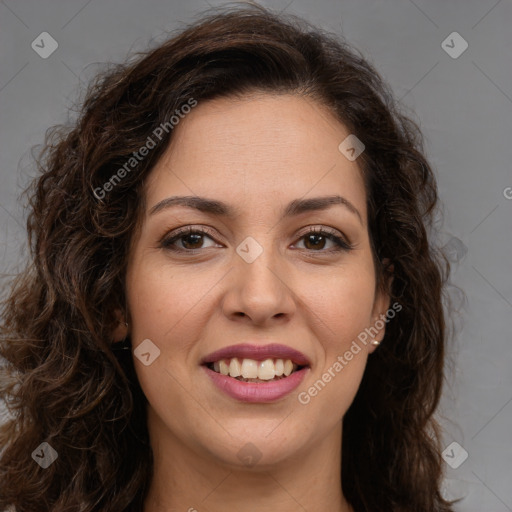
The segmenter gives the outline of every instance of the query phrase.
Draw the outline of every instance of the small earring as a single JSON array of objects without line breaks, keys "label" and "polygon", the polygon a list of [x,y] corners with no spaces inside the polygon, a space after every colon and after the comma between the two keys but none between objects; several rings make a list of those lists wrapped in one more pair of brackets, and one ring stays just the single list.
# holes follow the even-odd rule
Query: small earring
[{"label": "small earring", "polygon": [[375,346],[379,346],[381,342],[379,340],[373,339],[375,340],[372,340],[371,344]]}]

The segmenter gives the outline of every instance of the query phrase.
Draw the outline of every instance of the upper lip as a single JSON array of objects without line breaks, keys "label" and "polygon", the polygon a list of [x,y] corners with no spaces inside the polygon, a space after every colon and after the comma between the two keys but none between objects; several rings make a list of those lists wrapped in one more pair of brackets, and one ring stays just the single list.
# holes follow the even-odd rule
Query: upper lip
[{"label": "upper lip", "polygon": [[215,351],[202,358],[201,364],[207,364],[219,361],[222,359],[230,359],[236,357],[242,359],[246,358],[261,361],[269,358],[276,359],[289,359],[294,363],[300,366],[309,366],[310,363],[307,357],[299,351],[290,347],[280,344],[273,343],[265,345],[256,345],[245,343],[226,347]]}]

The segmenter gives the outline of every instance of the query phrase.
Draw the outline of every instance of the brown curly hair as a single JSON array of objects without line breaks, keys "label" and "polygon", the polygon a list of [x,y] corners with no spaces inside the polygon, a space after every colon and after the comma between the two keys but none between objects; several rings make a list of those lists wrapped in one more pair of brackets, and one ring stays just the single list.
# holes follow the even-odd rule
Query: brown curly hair
[{"label": "brown curly hair", "polygon": [[[38,161],[39,174],[27,189],[29,213],[27,223],[30,257],[26,269],[15,278],[2,304],[0,355],[6,360],[0,394],[11,415],[0,428],[0,509],[14,507],[17,512],[51,511],[141,511],[152,476],[152,455],[146,424],[146,400],[135,375],[131,351],[117,350],[111,340],[118,321],[115,310],[126,312],[125,273],[131,241],[140,224],[145,180],[173,136],[170,129],[156,147],[100,199],[96,193],[150,136],[192,97],[200,101],[258,91],[303,94],[329,107],[335,116],[366,145],[358,161],[366,185],[369,228],[379,287],[383,287],[390,270],[382,262],[389,257],[393,266],[391,297],[403,306],[398,320],[389,322],[381,347],[370,357],[359,391],[343,422],[342,491],[357,512],[383,511],[450,512],[452,507],[441,495],[442,464],[439,442],[440,430],[434,418],[443,383],[444,348],[447,337],[442,297],[449,270],[448,261],[429,238],[439,200],[434,174],[424,155],[422,135],[415,120],[404,113],[374,67],[344,41],[293,16],[278,15],[257,5],[211,13],[146,53],[101,72],[90,85],[75,124],[50,129]],[[58,452],[57,462],[43,470],[32,460],[31,453],[44,440]]]}]

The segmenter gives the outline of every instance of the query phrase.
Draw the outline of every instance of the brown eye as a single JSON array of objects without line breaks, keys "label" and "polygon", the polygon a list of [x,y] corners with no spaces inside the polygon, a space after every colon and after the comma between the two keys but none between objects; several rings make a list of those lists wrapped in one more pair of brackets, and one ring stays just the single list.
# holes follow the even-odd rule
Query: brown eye
[{"label": "brown eye", "polygon": [[205,230],[195,229],[189,227],[189,228],[176,232],[165,238],[160,244],[162,248],[178,252],[183,252],[200,250],[200,249],[214,246],[216,244],[204,247],[205,239],[209,239],[214,242],[213,238],[209,232]]},{"label": "brown eye", "polygon": [[[301,236],[301,240],[304,239],[304,243],[305,249],[315,252],[328,252],[344,250],[347,251],[353,248],[351,244],[350,244],[333,232],[324,228],[319,230],[313,229]],[[325,248],[327,242],[331,242],[335,246],[325,249]]]},{"label": "brown eye", "polygon": [[306,248],[311,249],[322,249],[325,247],[326,237],[315,233],[316,234],[311,234],[307,235],[304,237],[305,241],[305,244]]},{"label": "brown eye", "polygon": [[191,233],[193,234],[189,234],[181,236],[180,238],[182,241],[182,245],[187,249],[195,249],[199,248],[202,243],[203,235],[202,235],[198,233]]}]

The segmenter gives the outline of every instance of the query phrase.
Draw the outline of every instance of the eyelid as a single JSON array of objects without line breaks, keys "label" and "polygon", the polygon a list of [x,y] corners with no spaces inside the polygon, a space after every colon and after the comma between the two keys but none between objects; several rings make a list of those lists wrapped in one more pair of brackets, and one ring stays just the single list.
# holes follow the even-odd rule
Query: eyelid
[{"label": "eyelid", "polygon": [[[216,236],[217,236],[213,229],[208,226],[200,225],[202,226],[188,225],[176,229],[166,233],[161,239],[159,243],[160,247],[168,249],[171,245],[171,243],[188,234],[194,233],[204,234],[213,240],[217,243]],[[187,252],[191,253],[202,250],[200,249],[176,249],[176,252]]]},{"label": "eyelid", "polygon": [[297,236],[302,237],[308,234],[313,233],[326,233],[337,237],[346,238],[339,230],[332,228],[328,226],[318,225],[308,225],[303,228],[298,234]]}]

